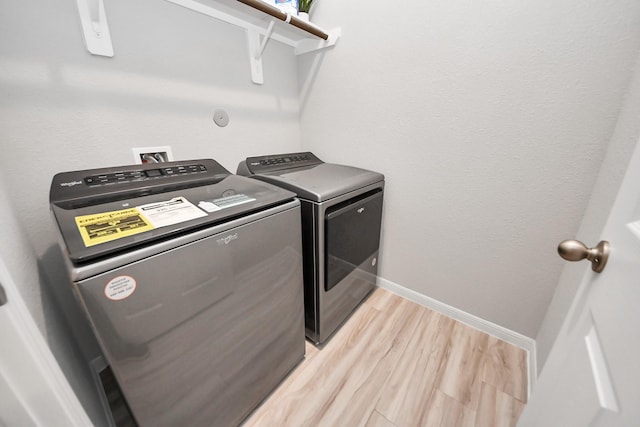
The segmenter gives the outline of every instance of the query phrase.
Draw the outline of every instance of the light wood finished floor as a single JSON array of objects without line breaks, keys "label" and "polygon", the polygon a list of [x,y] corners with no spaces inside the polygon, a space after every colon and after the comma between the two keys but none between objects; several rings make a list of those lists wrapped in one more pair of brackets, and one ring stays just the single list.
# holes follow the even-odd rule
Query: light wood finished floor
[{"label": "light wood finished floor", "polygon": [[526,352],[520,349],[382,289],[377,289],[357,310],[334,337],[321,350],[308,343],[306,358],[268,399],[248,418],[243,427],[283,426],[338,427],[344,426],[385,427],[425,426],[452,427],[503,427],[515,426],[526,401],[527,387]]}]

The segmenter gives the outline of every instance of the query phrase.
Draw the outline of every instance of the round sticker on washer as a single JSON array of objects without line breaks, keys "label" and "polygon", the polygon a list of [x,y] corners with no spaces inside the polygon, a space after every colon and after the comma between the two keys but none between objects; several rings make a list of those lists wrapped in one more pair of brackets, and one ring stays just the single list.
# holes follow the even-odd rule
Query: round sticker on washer
[{"label": "round sticker on washer", "polygon": [[115,301],[122,300],[132,295],[135,290],[137,285],[135,279],[129,276],[117,276],[107,283],[104,290],[105,296],[111,300]]}]

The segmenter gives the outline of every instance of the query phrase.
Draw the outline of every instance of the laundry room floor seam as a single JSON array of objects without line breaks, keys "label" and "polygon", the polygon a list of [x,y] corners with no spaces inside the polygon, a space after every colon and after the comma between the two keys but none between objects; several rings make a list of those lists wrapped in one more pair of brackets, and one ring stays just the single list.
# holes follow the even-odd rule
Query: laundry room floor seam
[{"label": "laundry room floor seam", "polygon": [[242,427],[254,427],[267,425],[290,426],[332,426],[342,425],[371,427],[440,426],[515,426],[526,403],[527,393],[527,353],[521,349],[383,289],[378,288],[354,313],[336,334],[320,350],[307,342],[306,358],[244,423]]}]

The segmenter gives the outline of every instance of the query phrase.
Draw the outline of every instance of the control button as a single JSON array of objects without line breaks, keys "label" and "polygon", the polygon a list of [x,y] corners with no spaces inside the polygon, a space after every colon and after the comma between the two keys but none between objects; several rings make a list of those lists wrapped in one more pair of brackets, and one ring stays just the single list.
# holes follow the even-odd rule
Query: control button
[{"label": "control button", "polygon": [[162,175],[162,173],[160,169],[148,169],[150,170],[146,170],[146,175],[149,177],[157,177]]}]

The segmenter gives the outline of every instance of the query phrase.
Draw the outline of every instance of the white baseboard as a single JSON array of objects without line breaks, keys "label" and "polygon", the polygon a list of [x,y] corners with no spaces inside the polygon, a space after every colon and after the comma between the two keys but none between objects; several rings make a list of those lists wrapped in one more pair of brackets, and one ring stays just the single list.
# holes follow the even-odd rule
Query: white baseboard
[{"label": "white baseboard", "polygon": [[454,307],[383,278],[379,276],[377,282],[378,286],[402,297],[440,313],[489,335],[493,336],[522,349],[528,352],[528,395],[534,388],[537,376],[536,357],[536,345],[535,340]]}]

